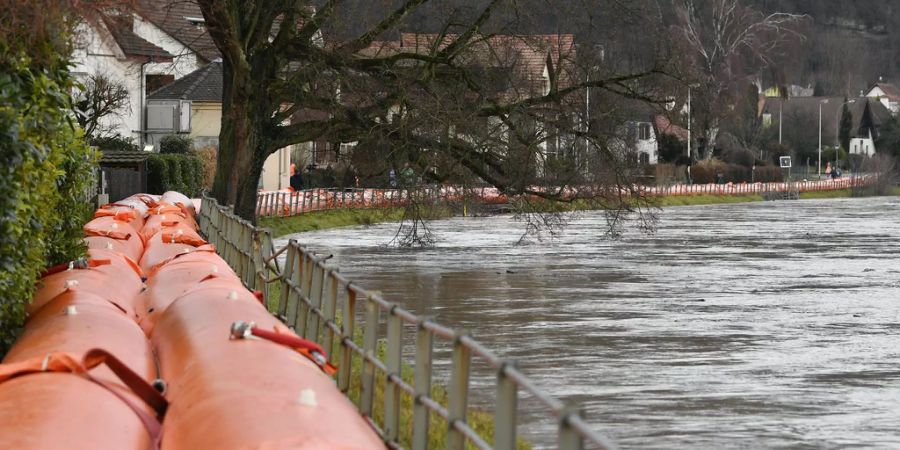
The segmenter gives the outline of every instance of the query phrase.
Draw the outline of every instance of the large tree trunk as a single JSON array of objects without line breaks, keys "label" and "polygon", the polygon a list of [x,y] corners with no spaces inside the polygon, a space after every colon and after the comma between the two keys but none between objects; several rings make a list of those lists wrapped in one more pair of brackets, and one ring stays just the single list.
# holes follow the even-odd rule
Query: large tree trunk
[{"label": "large tree trunk", "polygon": [[266,116],[260,109],[260,102],[252,99],[254,93],[264,92],[264,87],[254,85],[251,74],[232,67],[226,60],[223,64],[223,111],[216,171],[213,187],[213,195],[221,204],[233,205],[236,214],[254,223],[259,179],[265,160],[269,153],[265,136]]}]

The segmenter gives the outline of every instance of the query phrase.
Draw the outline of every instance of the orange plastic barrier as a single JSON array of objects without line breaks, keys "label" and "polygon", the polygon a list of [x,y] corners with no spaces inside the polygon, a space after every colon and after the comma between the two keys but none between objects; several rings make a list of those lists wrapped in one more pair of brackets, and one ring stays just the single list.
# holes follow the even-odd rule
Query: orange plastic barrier
[{"label": "orange plastic barrier", "polygon": [[148,281],[146,290],[140,296],[140,306],[137,311],[139,324],[147,336],[152,336],[154,326],[170,304],[190,290],[198,288],[202,281],[203,285],[209,286],[213,278],[227,281],[229,286],[240,286],[241,282],[237,276],[227,264],[211,248],[177,256],[161,266]]},{"label": "orange plastic barrier", "polygon": [[147,243],[146,249],[139,264],[146,275],[152,276],[155,270],[168,261],[182,254],[191,253],[195,251],[207,251],[214,248],[203,240],[199,235],[184,224],[173,227],[167,228],[155,234]]},{"label": "orange plastic barrier", "polygon": [[123,234],[115,233],[108,235],[101,231],[95,232],[86,230],[84,240],[89,248],[94,249],[105,249],[120,253],[135,261],[139,261],[144,251],[144,244],[139,234],[135,232]]},{"label": "orange plastic barrier", "polygon": [[[103,350],[93,349],[84,354],[83,358],[70,354],[58,352],[22,361],[0,365],[0,415],[0,448],[17,449],[106,449],[150,449],[159,447],[160,424],[168,405],[163,398],[112,355]],[[102,364],[115,374],[116,381],[107,381],[93,375],[92,369]]]},{"label": "orange plastic barrier", "polygon": [[56,297],[67,291],[83,292],[96,295],[113,304],[125,312],[131,317],[135,317],[135,303],[138,295],[143,288],[142,273],[135,263],[125,256],[112,251],[101,249],[88,249],[88,258],[101,264],[85,269],[68,270],[44,277],[39,282],[37,291],[31,303],[26,306],[26,313],[32,316]]},{"label": "orange plastic barrier", "polygon": [[[18,362],[56,352],[82,354],[93,348],[101,346],[121,360],[124,364],[146,381],[151,381],[157,377],[153,356],[147,338],[131,316],[97,295],[75,291],[68,291],[55,298],[29,319],[23,332],[4,359],[4,363]],[[115,376],[104,369],[102,379],[115,381]]]},{"label": "orange plastic barrier", "polygon": [[371,449],[384,448],[382,441],[328,376],[324,375],[317,366],[292,349],[266,340],[246,339],[232,340],[228,337],[231,324],[236,321],[254,321],[261,328],[289,333],[288,329],[274,318],[243,288],[215,281],[213,285],[201,286],[189,292],[169,306],[156,327],[152,340],[159,356],[163,377],[169,381],[168,397],[172,403],[166,419],[162,447],[169,449],[233,448],[352,449]]},{"label": "orange plastic barrier", "polygon": [[143,228],[140,233],[145,242],[149,241],[157,233],[167,228],[176,228],[181,229],[187,232],[195,232],[196,228],[193,223],[185,214],[180,211],[174,212],[170,212],[159,214],[149,215],[146,220]]},{"label": "orange plastic barrier", "polygon": [[161,196],[160,201],[162,203],[167,203],[173,205],[180,206],[191,219],[194,220],[196,216],[196,212],[193,201],[188,197],[181,193],[176,191],[167,191]]}]

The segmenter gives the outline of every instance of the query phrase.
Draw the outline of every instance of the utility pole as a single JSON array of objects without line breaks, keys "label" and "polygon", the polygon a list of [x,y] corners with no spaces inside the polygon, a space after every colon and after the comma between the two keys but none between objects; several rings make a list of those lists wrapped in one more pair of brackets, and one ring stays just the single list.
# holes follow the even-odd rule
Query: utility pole
[{"label": "utility pole", "polygon": [[687,146],[687,156],[689,161],[691,158],[691,87],[689,84],[688,89],[688,98],[687,102],[688,112],[687,129],[688,133]]}]

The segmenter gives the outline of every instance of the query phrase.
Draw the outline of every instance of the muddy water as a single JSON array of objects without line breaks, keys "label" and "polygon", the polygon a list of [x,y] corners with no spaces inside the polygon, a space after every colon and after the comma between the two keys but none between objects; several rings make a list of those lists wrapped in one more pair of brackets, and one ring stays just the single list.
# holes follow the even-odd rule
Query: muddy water
[{"label": "muddy water", "polygon": [[[590,213],[573,222],[562,236],[539,244],[514,246],[524,226],[507,217],[457,218],[433,223],[438,246],[423,250],[401,250],[383,247],[397,230],[393,224],[302,234],[299,239],[334,256],[342,271],[365,286],[383,291],[387,298],[453,327],[467,329],[501,355],[519,360],[526,372],[555,396],[586,406],[588,419],[623,448],[900,448],[900,198],[779,202],[663,209],[656,235],[629,230],[618,241],[602,238],[604,219]],[[553,445],[552,426],[528,406],[520,421],[520,431],[541,446]]]}]

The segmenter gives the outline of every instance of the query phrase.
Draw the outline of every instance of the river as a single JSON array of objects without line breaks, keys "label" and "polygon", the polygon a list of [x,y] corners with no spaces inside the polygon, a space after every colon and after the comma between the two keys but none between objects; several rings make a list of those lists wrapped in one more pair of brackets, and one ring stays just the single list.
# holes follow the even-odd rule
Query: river
[{"label": "river", "polygon": [[[465,329],[503,356],[518,360],[525,372],[550,393],[585,407],[588,420],[622,448],[811,448],[900,448],[900,199],[894,197],[817,201],[790,201],[661,209],[656,234],[627,229],[619,239],[604,238],[605,221],[600,213],[586,213],[572,221],[561,236],[529,245],[515,245],[525,226],[507,216],[445,219],[431,224],[438,240],[434,248],[410,250],[384,247],[396,231],[396,223],[307,233],[294,236],[318,251],[332,253],[341,271],[367,288],[381,290],[388,299],[454,328]],[[519,431],[541,447],[553,445],[552,423],[542,419],[534,404],[525,402]]]}]

